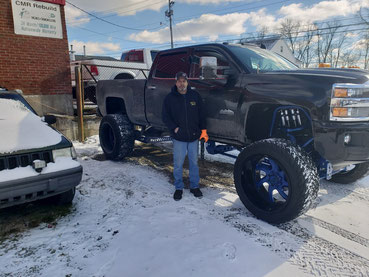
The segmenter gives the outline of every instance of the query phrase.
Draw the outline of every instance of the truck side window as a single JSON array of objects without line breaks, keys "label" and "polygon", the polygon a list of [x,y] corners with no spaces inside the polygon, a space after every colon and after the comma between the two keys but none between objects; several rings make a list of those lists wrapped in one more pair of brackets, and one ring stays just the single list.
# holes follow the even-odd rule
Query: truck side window
[{"label": "truck side window", "polygon": [[187,54],[187,52],[179,52],[175,53],[171,53],[159,56],[158,58],[158,62],[156,63],[156,67],[153,78],[175,78],[175,74],[180,71],[184,72],[188,74],[188,64],[186,60]]},{"label": "truck side window", "polygon": [[123,62],[131,62],[144,63],[143,54],[143,50],[130,50],[123,58],[123,54],[121,58]]},{"label": "truck side window", "polygon": [[189,77],[191,78],[198,79],[201,77],[202,71],[200,67],[200,58],[203,57],[216,57],[217,61],[217,69],[215,79],[225,79],[227,78],[225,70],[230,69],[230,65],[228,61],[222,54],[215,51],[195,51],[193,56],[191,58],[190,76]]}]

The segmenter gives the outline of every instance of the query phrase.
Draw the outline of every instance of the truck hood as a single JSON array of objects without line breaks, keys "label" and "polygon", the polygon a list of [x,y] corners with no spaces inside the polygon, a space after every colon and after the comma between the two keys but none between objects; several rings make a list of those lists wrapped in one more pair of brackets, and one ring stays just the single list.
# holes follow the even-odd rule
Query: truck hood
[{"label": "truck hood", "polygon": [[283,71],[277,71],[254,74],[245,74],[243,77],[243,83],[250,101],[257,100],[255,101],[266,102],[277,106],[286,105],[293,105],[303,107],[309,110],[313,120],[318,120],[329,121],[330,102],[332,91],[332,85],[342,83],[360,84],[369,83],[369,71],[358,69],[336,69],[326,68],[322,69],[303,69]]},{"label": "truck hood", "polygon": [[274,74],[283,75],[292,75],[310,77],[317,77],[327,79],[335,79],[336,81],[343,82],[346,80],[346,83],[366,83],[369,79],[369,71],[361,69],[329,68],[318,68],[314,69],[303,69],[283,71],[277,71],[262,73],[268,75]]}]

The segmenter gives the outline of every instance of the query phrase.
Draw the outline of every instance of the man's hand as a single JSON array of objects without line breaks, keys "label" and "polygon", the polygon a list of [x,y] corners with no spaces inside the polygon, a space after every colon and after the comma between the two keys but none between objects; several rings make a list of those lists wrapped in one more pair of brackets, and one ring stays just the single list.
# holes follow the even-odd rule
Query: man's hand
[{"label": "man's hand", "polygon": [[178,127],[174,129],[174,133],[176,133],[176,135],[179,129],[179,127]]},{"label": "man's hand", "polygon": [[209,138],[208,133],[207,135],[207,130],[205,129],[203,129],[201,135],[199,139],[201,141],[202,139],[206,140],[204,141],[207,142]]}]

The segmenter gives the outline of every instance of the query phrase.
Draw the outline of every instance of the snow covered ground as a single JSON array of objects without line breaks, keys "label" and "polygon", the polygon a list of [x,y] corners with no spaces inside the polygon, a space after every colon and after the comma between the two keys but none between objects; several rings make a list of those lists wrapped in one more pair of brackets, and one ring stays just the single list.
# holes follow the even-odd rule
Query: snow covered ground
[{"label": "snow covered ground", "polygon": [[[186,189],[181,201],[175,202],[172,197],[174,188],[171,184],[170,165],[165,159],[169,154],[159,148],[148,150],[140,144],[137,151],[147,154],[145,158],[138,155],[123,162],[104,161],[97,137],[91,137],[85,144],[75,143],[80,161],[84,168],[84,176],[77,193],[70,213],[58,219],[55,225],[42,224],[17,236],[11,235],[0,244],[0,276],[195,276],[369,276],[369,177],[350,185],[340,185],[322,181],[317,205],[305,215],[291,222],[277,226],[272,226],[253,217],[242,205],[233,186],[230,159],[214,158],[203,165],[212,173],[202,177],[204,198],[196,199]],[[152,161],[154,156],[163,162]]]}]

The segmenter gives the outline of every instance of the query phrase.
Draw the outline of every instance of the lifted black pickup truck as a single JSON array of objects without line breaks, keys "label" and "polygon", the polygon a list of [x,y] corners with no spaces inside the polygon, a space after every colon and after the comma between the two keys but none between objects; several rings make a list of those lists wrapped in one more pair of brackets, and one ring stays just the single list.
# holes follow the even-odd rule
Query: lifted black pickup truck
[{"label": "lifted black pickup truck", "polygon": [[[174,77],[176,72],[183,71],[189,75],[189,86],[197,90],[202,96],[207,112],[208,133],[212,142],[222,143],[240,150],[234,168],[234,180],[237,191],[242,202],[255,216],[271,223],[279,223],[291,220],[307,210],[317,196],[320,177],[341,183],[351,183],[363,177],[369,168],[369,71],[354,69],[300,69],[286,60],[270,52],[251,45],[205,44],[162,51],[158,53],[147,80],[126,80],[102,81],[98,83],[97,98],[99,109],[103,116],[100,127],[100,143],[107,157],[114,160],[122,159],[132,151],[135,139],[141,139],[154,133],[158,136],[163,136],[168,131],[161,119],[162,104],[164,98],[175,83]],[[217,147],[212,147],[212,153],[217,153]]]}]

